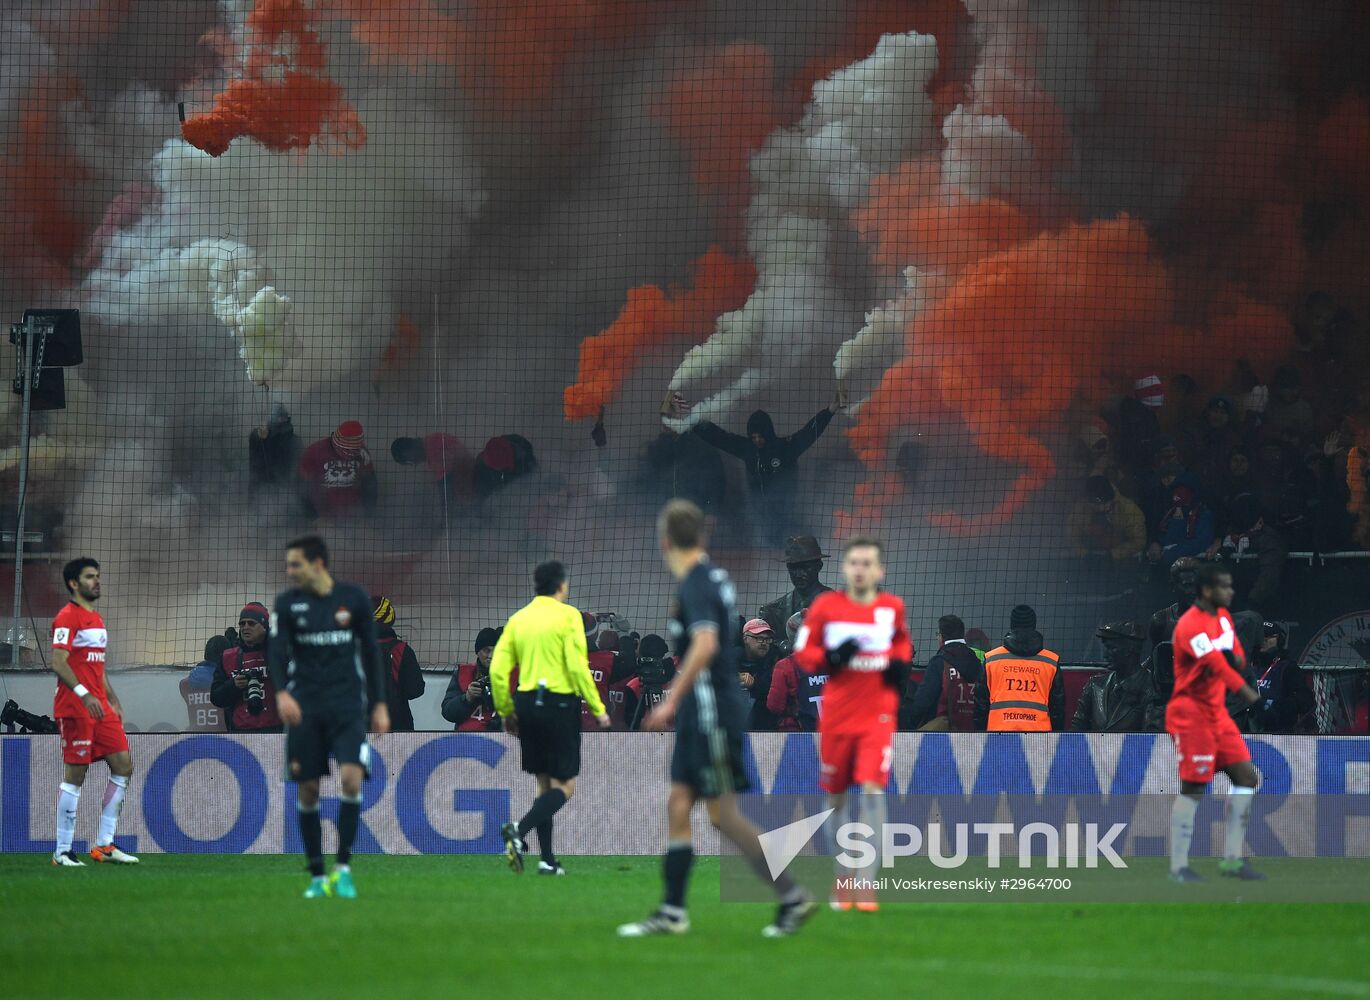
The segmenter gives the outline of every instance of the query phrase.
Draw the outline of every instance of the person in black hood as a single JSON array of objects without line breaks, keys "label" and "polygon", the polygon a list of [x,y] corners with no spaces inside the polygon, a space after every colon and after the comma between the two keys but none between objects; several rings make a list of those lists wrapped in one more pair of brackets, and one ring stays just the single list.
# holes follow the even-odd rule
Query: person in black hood
[{"label": "person in black hood", "polygon": [[[1012,608],[1009,631],[1002,646],[989,652],[985,659],[985,679],[975,690],[974,722],[976,729],[999,728],[1009,731],[1030,729],[1027,725],[999,726],[991,727],[991,689],[1000,683],[1000,673],[1010,663],[1017,670],[1025,660],[1030,667],[1040,663],[1040,674],[1050,674],[1046,712],[1051,731],[1061,731],[1064,727],[1065,696],[1062,670],[1058,667],[1059,654],[1045,648],[1043,637],[1038,630],[1035,610],[1028,605],[1018,605]],[[1032,711],[1034,715],[1041,712],[1040,707],[1030,710],[1019,707],[1020,703],[1036,702],[1041,694],[1031,693],[1018,698],[1005,699],[1009,708],[1015,712]],[[1023,691],[1021,679],[1015,678],[1012,683],[1003,683],[1003,689],[1010,694]]]},{"label": "person in black hood", "polygon": [[1070,731],[1121,733],[1147,731],[1159,717],[1153,709],[1154,687],[1151,671],[1142,663],[1141,654],[1145,636],[1135,622],[1123,621],[1100,627],[1095,635],[1101,640],[1109,670],[1090,678],[1083,690],[1070,725]]},{"label": "person in black hood", "polygon": [[248,444],[249,466],[249,482],[253,493],[264,487],[290,482],[302,451],[302,444],[294,431],[292,419],[285,405],[277,403],[273,408],[268,422],[258,427],[250,434]]},{"label": "person in black hood", "polygon": [[[775,543],[784,538],[790,530],[790,512],[797,482],[797,461],[822,435],[835,415],[845,407],[844,393],[839,386],[832,403],[813,417],[799,430],[787,436],[778,433],[769,414],[763,410],[754,411],[748,419],[745,436],[725,431],[710,421],[701,419],[693,423],[692,432],[710,446],[740,459],[746,466],[748,487],[753,509],[753,527],[759,539]],[[667,415],[678,419],[688,416],[689,406],[679,393],[672,393],[665,408]]]}]

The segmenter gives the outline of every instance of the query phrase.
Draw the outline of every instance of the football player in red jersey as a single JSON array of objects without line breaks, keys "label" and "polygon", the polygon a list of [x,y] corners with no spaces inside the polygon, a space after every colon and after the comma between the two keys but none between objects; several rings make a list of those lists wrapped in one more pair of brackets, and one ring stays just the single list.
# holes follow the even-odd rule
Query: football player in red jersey
[{"label": "football player in red jersey", "polygon": [[58,679],[54,700],[54,715],[60,728],[65,775],[58,796],[54,866],[83,867],[83,861],[72,849],[79,796],[91,762],[104,759],[110,772],[102,804],[97,840],[89,855],[97,863],[136,864],[139,859],[120,850],[113,842],[119,816],[133,768],[127,739],[122,724],[122,707],[105,671],[107,636],[104,621],[94,607],[101,596],[99,563],[86,556],[66,563],[62,575],[72,600],[54,618],[52,629],[53,669]]},{"label": "football player in red jersey", "polygon": [[[899,598],[878,590],[884,575],[881,545],[873,537],[855,537],[844,546],[842,570],[846,581],[846,590],[821,593],[810,606],[796,640],[794,655],[809,674],[828,673],[819,719],[821,784],[834,811],[829,827],[836,829],[846,813],[846,792],[853,786],[861,787],[861,820],[879,832],[885,820],[884,792],[889,778],[900,689],[912,660],[914,649],[906,628],[904,604]],[[851,910],[851,894],[843,887],[843,873],[839,870],[831,902],[834,909]],[[878,909],[873,893],[859,893],[855,907],[866,912]]]},{"label": "football player in red jersey", "polygon": [[1188,864],[1196,812],[1203,792],[1219,770],[1232,780],[1228,803],[1224,858],[1219,867],[1222,876],[1254,881],[1264,878],[1241,856],[1253,798],[1259,779],[1248,749],[1224,702],[1228,691],[1238,692],[1250,704],[1260,697],[1240,672],[1246,657],[1227,609],[1233,597],[1232,574],[1221,564],[1202,564],[1196,575],[1196,602],[1179,618],[1173,633],[1174,689],[1166,710],[1166,728],[1174,740],[1182,789],[1172,808],[1170,878],[1178,882],[1203,881]]}]

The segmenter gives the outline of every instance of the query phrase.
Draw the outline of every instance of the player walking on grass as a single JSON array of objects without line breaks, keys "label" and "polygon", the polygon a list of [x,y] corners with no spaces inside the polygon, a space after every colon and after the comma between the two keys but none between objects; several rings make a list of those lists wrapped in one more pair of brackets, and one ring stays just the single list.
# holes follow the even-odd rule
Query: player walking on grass
[{"label": "player walking on grass", "polygon": [[[889,777],[900,690],[914,653],[906,627],[903,601],[878,589],[884,575],[881,544],[871,537],[855,537],[844,546],[842,569],[846,584],[845,591],[820,594],[809,608],[794,646],[801,667],[810,674],[828,674],[819,722],[821,768],[820,784],[833,811],[828,830],[835,831],[845,819],[848,789],[859,785],[861,820],[878,832],[886,820],[885,790]],[[830,902],[833,909],[875,912],[879,907],[873,891],[848,892],[841,883],[846,870],[838,867]]]},{"label": "player walking on grass", "polygon": [[1237,691],[1250,704],[1260,697],[1240,672],[1246,657],[1227,610],[1234,594],[1230,571],[1218,564],[1201,564],[1196,576],[1196,603],[1179,618],[1173,633],[1174,689],[1166,710],[1166,728],[1174,740],[1182,789],[1172,806],[1170,878],[1178,883],[1203,881],[1188,864],[1196,813],[1204,792],[1218,770],[1226,773],[1232,782],[1227,806],[1224,858],[1219,865],[1221,875],[1249,881],[1265,878],[1241,856],[1258,776],[1245,741],[1224,704],[1227,691]]},{"label": "player walking on grass", "polygon": [[114,846],[116,827],[133,769],[127,739],[122,723],[122,707],[105,673],[107,629],[95,606],[101,595],[100,568],[96,560],[83,556],[64,565],[63,578],[71,600],[55,617],[52,627],[53,670],[58,679],[54,700],[54,716],[60,728],[64,770],[57,803],[56,842],[52,863],[61,867],[79,867],[85,864],[72,849],[79,797],[90,763],[104,759],[110,773],[103,798],[97,838],[89,858],[98,863],[136,864],[140,860]]},{"label": "player walking on grass", "polygon": [[[737,671],[737,629],[733,586],[725,570],[711,564],[704,549],[705,523],[700,509],[688,501],[675,500],[666,505],[658,520],[659,545],[671,573],[680,582],[671,627],[681,665],[669,693],[644,722],[645,729],[661,730],[675,720],[675,741],[670,770],[671,784],[667,806],[668,846],[663,865],[665,892],[661,906],[645,920],[618,927],[620,937],[685,933],[690,927],[685,905],[686,886],[693,859],[690,815],[697,800],[705,799],[711,823],[741,851],[758,875],[771,881],[756,829],[739,811],[736,794],[749,786],[741,755],[747,708]],[[775,919],[762,933],[769,938],[794,934],[818,908],[809,893],[783,874],[772,882],[781,901]]]},{"label": "player walking on grass", "polygon": [[[535,776],[538,794],[528,812],[517,822],[505,823],[501,829],[507,861],[515,873],[523,872],[526,831],[537,831],[540,851],[539,874],[559,876],[566,874],[552,850],[553,818],[573,795],[580,766],[582,697],[601,730],[609,729],[610,720],[590,672],[583,615],[569,603],[569,578],[563,563],[551,561],[539,565],[534,572],[535,599],[510,618],[496,645],[488,674],[497,713],[505,719],[506,729],[519,738],[523,771]],[[510,679],[515,666],[519,672],[517,695],[510,697]]]},{"label": "player walking on grass", "polygon": [[[389,719],[371,599],[361,587],[333,579],[328,568],[328,551],[322,539],[309,535],[286,546],[286,571],[292,587],[278,595],[271,618],[268,665],[277,693],[277,710],[286,727],[287,779],[297,782],[297,817],[311,879],[304,898],[357,896],[350,870],[351,848],[358,828],[363,782],[368,770],[370,749],[366,742],[368,713],[373,733],[388,733]],[[329,755],[339,764],[340,797],[337,823],[338,847],[332,878],[325,878],[320,809],[320,778],[329,772]]]}]

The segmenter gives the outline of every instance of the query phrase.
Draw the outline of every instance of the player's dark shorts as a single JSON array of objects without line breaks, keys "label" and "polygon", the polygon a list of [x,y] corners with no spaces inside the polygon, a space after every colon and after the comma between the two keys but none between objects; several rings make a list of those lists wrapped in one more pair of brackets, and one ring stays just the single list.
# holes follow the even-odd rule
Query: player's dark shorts
[{"label": "player's dark shorts", "polygon": [[[564,781],[576,777],[580,770],[581,730],[581,700],[578,695],[531,691],[515,693],[514,704],[517,717],[522,769],[529,774],[544,774],[554,779]],[[537,704],[540,696],[543,704]]]},{"label": "player's dark shorts", "polygon": [[366,715],[361,708],[324,708],[312,710],[304,706],[300,725],[286,727],[286,780],[311,780],[329,774],[329,756],[339,764],[360,764],[369,773],[370,749],[366,742],[367,730]]},{"label": "player's dark shorts", "polygon": [[744,767],[743,750],[746,716],[734,706],[725,706],[720,712],[711,685],[704,681],[686,698],[677,714],[674,745],[670,769],[671,783],[688,785],[699,797],[714,798],[723,794],[746,791],[750,784]]}]

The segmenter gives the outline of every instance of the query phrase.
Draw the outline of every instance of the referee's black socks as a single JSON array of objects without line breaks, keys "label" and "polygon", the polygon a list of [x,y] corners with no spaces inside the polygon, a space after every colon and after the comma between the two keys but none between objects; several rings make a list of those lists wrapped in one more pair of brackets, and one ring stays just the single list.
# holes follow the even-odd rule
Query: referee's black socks
[{"label": "referee's black socks", "polygon": [[552,818],[548,818],[536,827],[541,860],[550,865],[555,864],[556,860],[552,846],[553,824]]},{"label": "referee's black socks", "polygon": [[[517,825],[521,839],[525,841],[529,832],[538,830],[544,859],[550,857],[550,826],[552,818],[567,801],[567,797],[561,789],[552,788],[537,797],[528,811]],[[546,843],[542,841],[540,828],[544,823],[548,826],[548,835]]]}]

